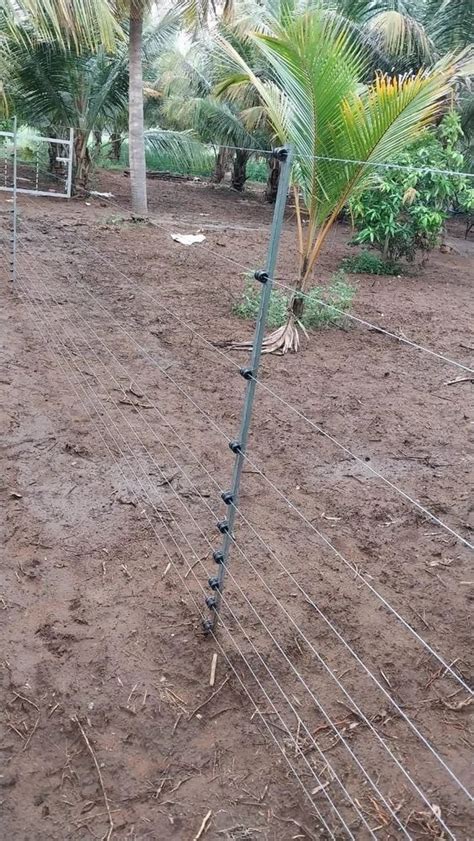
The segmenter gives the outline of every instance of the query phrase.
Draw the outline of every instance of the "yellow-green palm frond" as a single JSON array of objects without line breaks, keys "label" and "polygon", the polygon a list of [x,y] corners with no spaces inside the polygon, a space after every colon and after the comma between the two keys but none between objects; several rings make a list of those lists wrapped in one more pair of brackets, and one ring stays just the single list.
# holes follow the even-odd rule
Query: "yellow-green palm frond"
[{"label": "yellow-green palm frond", "polygon": [[240,111],[240,118],[245,128],[250,132],[265,128],[268,122],[266,110],[263,105],[256,105]]},{"label": "yellow-green palm frond", "polygon": [[423,62],[431,62],[435,53],[435,48],[432,40],[423,24],[415,18],[393,9],[376,13],[366,24],[366,29],[377,47],[382,53],[393,56],[408,56],[415,55]]},{"label": "yellow-green palm frond", "polygon": [[124,33],[117,20],[112,3],[107,0],[5,0],[16,20],[21,20],[23,25],[30,23],[36,37],[49,41],[53,40],[65,48],[72,46],[77,50],[82,48],[93,52],[99,49],[114,50],[118,42],[124,39]]},{"label": "yellow-green palm frond", "polygon": [[316,257],[330,225],[353,192],[366,183],[376,171],[374,164],[392,162],[433,118],[445,102],[454,78],[465,70],[470,61],[467,54],[446,57],[429,72],[393,77],[378,75],[373,83],[362,89],[358,83],[366,66],[366,56],[343,24],[317,11],[300,16],[284,29],[278,29],[273,36],[254,34],[254,40],[271,70],[272,82],[259,78],[231,46],[226,47],[230,57],[252,82],[267,113],[269,122],[280,141],[292,143],[295,154],[293,177],[300,188],[309,217],[310,247],[307,255],[309,268]]}]

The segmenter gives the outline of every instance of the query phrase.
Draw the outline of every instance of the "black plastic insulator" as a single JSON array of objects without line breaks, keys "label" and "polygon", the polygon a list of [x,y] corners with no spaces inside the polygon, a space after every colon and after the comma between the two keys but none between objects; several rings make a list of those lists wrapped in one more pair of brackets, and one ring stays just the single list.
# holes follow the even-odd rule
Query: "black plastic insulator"
[{"label": "black plastic insulator", "polygon": [[226,519],[217,522],[217,527],[218,529],[221,534],[225,534],[229,532],[229,523]]},{"label": "black plastic insulator", "polygon": [[242,377],[246,380],[251,380],[253,376],[253,370],[250,368],[244,367],[239,369],[239,371]]},{"label": "black plastic insulator", "polygon": [[218,564],[222,564],[224,561],[224,554],[221,550],[217,550],[215,551],[214,551],[212,556],[214,561]]},{"label": "black plastic insulator", "polygon": [[219,590],[220,585],[219,584],[219,580],[217,576],[211,576],[208,580],[208,584],[211,589],[211,590],[215,591]]},{"label": "black plastic insulator", "polygon": [[241,452],[242,450],[242,446],[240,441],[234,440],[229,442],[229,447],[233,453],[237,454]]},{"label": "black plastic insulator", "polygon": [[215,610],[217,607],[217,602],[214,596],[207,596],[205,602],[207,607],[211,610]]},{"label": "black plastic insulator", "polygon": [[287,161],[286,160],[288,156],[288,149],[285,147],[279,147],[274,149],[272,154],[274,158],[275,158],[281,162]]},{"label": "black plastic insulator", "polygon": [[213,629],[214,625],[214,624],[211,619],[207,619],[202,621],[202,625],[204,633],[207,634],[211,633]]},{"label": "black plastic insulator", "polygon": [[263,284],[266,284],[269,279],[269,276],[267,272],[263,270],[258,270],[254,272],[254,279]]},{"label": "black plastic insulator", "polygon": [[233,500],[233,495],[232,491],[226,491],[221,494],[221,498],[224,502],[227,506],[228,505],[232,504]]}]

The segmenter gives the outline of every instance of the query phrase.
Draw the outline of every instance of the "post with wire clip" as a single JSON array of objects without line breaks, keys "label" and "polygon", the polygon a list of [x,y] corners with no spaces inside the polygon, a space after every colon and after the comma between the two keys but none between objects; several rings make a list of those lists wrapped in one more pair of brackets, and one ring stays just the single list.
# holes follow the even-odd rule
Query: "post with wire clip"
[{"label": "post with wire clip", "polygon": [[240,374],[246,382],[246,390],[238,438],[229,442],[229,446],[235,457],[231,486],[220,495],[226,507],[226,517],[218,523],[217,527],[222,536],[222,547],[213,552],[213,559],[217,565],[217,574],[210,576],[208,583],[211,593],[205,600],[211,616],[202,623],[205,633],[216,632],[226,572],[229,564],[230,549],[234,538],[234,526],[238,503],[242,472],[252,414],[255,392],[273,280],[290,181],[292,158],[292,149],[288,145],[274,150],[272,154],[281,164],[281,168],[265,268],[255,272],[254,278],[261,285],[259,310],[257,318],[250,361],[248,365],[240,369]]}]

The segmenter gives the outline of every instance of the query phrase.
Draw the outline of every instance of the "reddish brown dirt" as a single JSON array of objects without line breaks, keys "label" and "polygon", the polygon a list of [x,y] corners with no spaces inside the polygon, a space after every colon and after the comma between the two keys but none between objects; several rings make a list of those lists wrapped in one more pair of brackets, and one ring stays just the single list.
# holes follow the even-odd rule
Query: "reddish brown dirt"
[{"label": "reddish brown dirt", "polygon": [[[251,334],[251,328],[229,313],[243,286],[242,270],[229,260],[262,267],[271,212],[259,199],[193,183],[150,183],[151,207],[159,226],[183,233],[205,228],[205,246],[181,247],[160,227],[125,223],[127,180],[111,173],[100,182],[119,202],[30,200],[22,196],[17,294],[12,294],[2,262],[1,493],[5,529],[1,588],[1,836],[16,841],[107,838],[108,823],[98,771],[75,718],[80,722],[98,764],[115,826],[113,839],[193,840],[211,810],[205,841],[327,838],[315,810],[320,812],[336,838],[349,837],[326,799],[333,800],[356,840],[371,836],[323,760],[325,756],[379,839],[403,837],[387,806],[391,806],[412,839],[447,838],[400,768],[404,768],[458,839],[468,839],[472,822],[468,799],[344,646],[342,636],[465,786],[469,784],[468,694],[381,603],[357,574],[361,574],[467,682],[473,677],[468,625],[472,575],[467,549],[267,392],[258,393],[241,501],[242,512],[268,546],[239,517],[235,536],[246,557],[234,549],[217,642],[200,634],[206,574],[214,573],[209,544],[219,546],[215,520],[223,512],[217,489],[229,486],[233,458],[224,439],[237,433],[244,386],[236,368],[189,329],[213,340]],[[445,385],[463,372],[366,328],[351,324],[314,333],[300,355],[263,360],[263,383],[464,536],[470,537],[468,433],[472,419],[471,382]],[[458,230],[451,232],[456,251],[435,254],[415,278],[356,277],[355,313],[471,365],[474,345],[469,323],[472,297],[469,249]],[[326,282],[348,252],[348,229],[336,228],[320,263],[320,282]],[[278,272],[291,280],[295,262],[294,226],[287,220]],[[256,466],[349,561],[335,554],[258,473]],[[218,651],[216,695],[194,716],[193,711],[210,696],[209,677],[213,652]],[[328,726],[318,703],[335,722],[360,766]],[[291,764],[314,801],[309,803],[286,762]],[[378,800],[360,765],[387,800]],[[322,665],[331,669],[353,702]],[[321,612],[304,599],[298,583]],[[240,365],[246,354],[230,355]]]}]

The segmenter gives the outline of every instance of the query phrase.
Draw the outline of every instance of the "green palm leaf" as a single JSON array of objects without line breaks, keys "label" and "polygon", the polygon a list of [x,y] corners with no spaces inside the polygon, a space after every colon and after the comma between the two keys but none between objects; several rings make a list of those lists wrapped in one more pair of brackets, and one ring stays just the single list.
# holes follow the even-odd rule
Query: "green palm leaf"
[{"label": "green palm leaf", "polygon": [[313,11],[297,17],[283,28],[277,27],[274,36],[255,33],[253,39],[272,71],[272,81],[259,78],[231,45],[222,41],[221,45],[238,67],[245,72],[257,91],[276,135],[282,143],[292,143],[295,154],[293,177],[300,190],[309,219],[307,231],[299,227],[300,264],[296,289],[305,289],[324,241],[335,219],[352,194],[373,179],[376,164],[393,161],[435,115],[448,95],[452,81],[467,63],[468,55],[448,56],[430,71],[410,76],[390,78],[379,73],[373,84],[361,89],[358,83],[367,66],[368,56],[353,39],[350,29],[336,17]]},{"label": "green palm leaf", "polygon": [[9,11],[15,20],[32,24],[36,35],[45,40],[53,40],[64,48],[85,49],[91,51],[102,48],[111,52],[123,38],[123,32],[114,13],[113,4],[107,0],[1,0],[1,6],[5,11]]}]

